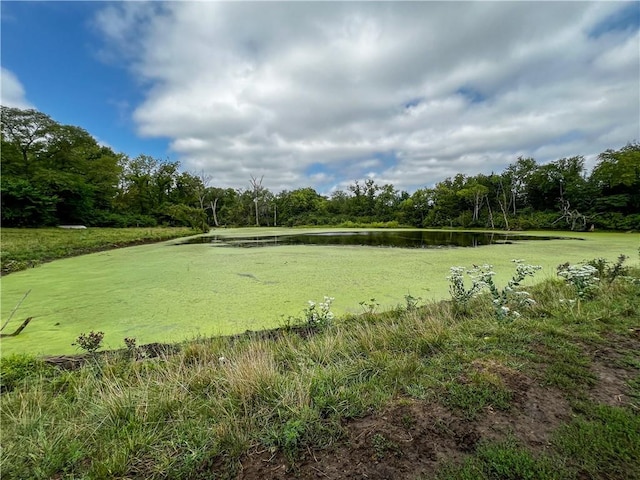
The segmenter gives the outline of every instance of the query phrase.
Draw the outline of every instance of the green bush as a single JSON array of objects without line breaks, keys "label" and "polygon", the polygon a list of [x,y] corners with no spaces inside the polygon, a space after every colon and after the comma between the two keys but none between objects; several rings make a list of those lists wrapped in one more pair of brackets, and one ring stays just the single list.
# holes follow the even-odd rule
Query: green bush
[{"label": "green bush", "polygon": [[640,230],[640,214],[631,214],[627,215],[617,212],[606,212],[593,216],[590,221],[596,229],[607,230],[617,230],[624,231],[633,230],[637,231]]},{"label": "green bush", "polygon": [[9,356],[0,358],[0,391],[10,391],[29,379],[42,376],[52,376],[55,371],[54,367],[45,363],[44,361],[34,356],[26,354],[15,354]]}]

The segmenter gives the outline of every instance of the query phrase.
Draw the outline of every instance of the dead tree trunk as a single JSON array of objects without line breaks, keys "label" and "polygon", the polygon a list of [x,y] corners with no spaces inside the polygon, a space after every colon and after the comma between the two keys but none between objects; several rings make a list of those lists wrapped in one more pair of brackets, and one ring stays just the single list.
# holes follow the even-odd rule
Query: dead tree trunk
[{"label": "dead tree trunk", "polygon": [[259,219],[259,196],[262,190],[262,186],[263,176],[262,176],[259,181],[254,177],[252,175],[250,183],[252,187],[254,196],[253,203],[254,201],[255,210],[256,226],[258,227],[260,226]]},{"label": "dead tree trunk", "polygon": [[217,210],[217,205],[219,198],[220,197],[216,197],[214,201],[211,202],[212,216],[213,216],[214,224],[217,227],[219,227],[219,223],[218,222],[216,208]]},{"label": "dead tree trunk", "polygon": [[571,225],[571,231],[575,230],[576,224],[581,221],[583,229],[586,228],[587,218],[586,216],[580,213],[577,209],[571,210],[570,207],[570,202],[561,198],[561,216],[551,224],[555,224],[560,221],[564,219],[568,225]]},{"label": "dead tree trunk", "polygon": [[0,332],[0,338],[11,337],[13,337],[19,335],[24,328],[29,324],[33,317],[28,317],[18,328],[17,330],[10,334],[1,334]]},{"label": "dead tree trunk", "polygon": [[490,202],[488,196],[487,196],[486,200],[487,204],[489,220],[490,221],[491,229],[495,229],[495,226],[492,211],[490,204]]}]

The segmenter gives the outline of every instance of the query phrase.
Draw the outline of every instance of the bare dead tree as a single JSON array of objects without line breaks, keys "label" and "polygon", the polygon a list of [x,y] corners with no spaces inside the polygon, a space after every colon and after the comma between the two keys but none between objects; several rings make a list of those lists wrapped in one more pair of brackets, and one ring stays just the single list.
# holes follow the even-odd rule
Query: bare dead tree
[{"label": "bare dead tree", "polygon": [[[203,231],[207,231],[206,218],[206,211],[210,207],[206,205],[206,202],[208,194],[209,186],[214,176],[205,173],[202,169],[199,174],[194,176],[200,180],[200,184],[196,191],[200,208],[205,214],[203,221]],[[215,225],[218,227],[214,208],[213,214]]]},{"label": "bare dead tree", "polygon": [[0,338],[11,337],[13,337],[19,335],[24,328],[30,323],[33,318],[34,317],[28,317],[28,318],[24,320],[22,324],[12,333],[8,334],[0,333]]},{"label": "bare dead tree", "polygon": [[551,224],[555,224],[564,219],[568,225],[571,225],[571,230],[573,231],[578,223],[581,223],[583,229],[586,228],[587,220],[588,220],[586,216],[578,211],[577,209],[571,210],[571,206],[569,201],[561,198],[561,216]]},{"label": "bare dead tree", "polygon": [[277,205],[275,201],[274,200],[273,206],[274,204],[274,227],[278,226],[277,225]]},{"label": "bare dead tree", "polygon": [[253,176],[251,176],[250,184],[252,188],[253,194],[253,199],[255,210],[256,226],[260,227],[259,218],[259,197],[262,190],[262,186],[263,176],[260,177],[260,180],[258,180]]},{"label": "bare dead tree", "polygon": [[201,182],[197,192],[199,204],[201,209],[204,210],[206,209],[205,204],[207,194],[207,190],[213,178],[213,176],[204,173],[204,170],[201,170],[200,174],[197,176]]},{"label": "bare dead tree", "polygon": [[210,207],[212,211],[213,221],[214,219],[214,225],[218,228],[219,224],[217,217],[217,204],[219,200],[219,196],[216,196],[214,200],[210,202]]},{"label": "bare dead tree", "polygon": [[493,214],[491,207],[491,203],[489,198],[487,194],[485,197],[487,205],[488,213],[488,217],[491,227],[491,229],[495,229]]},{"label": "bare dead tree", "polygon": [[[505,224],[505,230],[510,230],[508,219],[507,210],[509,208],[508,201],[505,189],[501,179],[498,183],[499,189],[496,193],[496,199],[503,215],[504,220]],[[515,207],[515,201],[514,204]]]}]

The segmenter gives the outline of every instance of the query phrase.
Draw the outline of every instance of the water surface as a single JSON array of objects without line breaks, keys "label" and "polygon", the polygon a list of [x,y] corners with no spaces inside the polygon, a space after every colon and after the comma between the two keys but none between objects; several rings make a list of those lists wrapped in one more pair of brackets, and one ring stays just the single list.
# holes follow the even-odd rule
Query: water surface
[{"label": "water surface", "polygon": [[539,236],[520,234],[484,232],[405,230],[381,231],[353,231],[275,235],[244,236],[240,237],[210,236],[202,236],[189,239],[179,244],[210,244],[214,246],[245,247],[263,247],[285,245],[366,246],[408,248],[476,247],[495,244],[511,244],[516,242],[538,240],[557,240],[563,237]]}]

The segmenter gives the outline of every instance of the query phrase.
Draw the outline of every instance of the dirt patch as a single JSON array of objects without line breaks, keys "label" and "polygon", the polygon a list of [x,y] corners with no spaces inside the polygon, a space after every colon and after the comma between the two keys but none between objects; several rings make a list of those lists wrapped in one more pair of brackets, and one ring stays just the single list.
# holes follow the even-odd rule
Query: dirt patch
[{"label": "dirt patch", "polygon": [[470,421],[436,403],[403,398],[399,399],[382,412],[349,422],[344,425],[346,441],[330,449],[306,452],[294,465],[290,465],[282,455],[263,452],[247,456],[242,462],[242,470],[237,478],[243,480],[300,478],[298,479],[367,479],[372,480],[430,478],[446,463],[456,463],[475,451],[479,442],[515,438],[523,445],[535,451],[547,449],[551,433],[562,423],[568,420],[570,412],[568,402],[560,392],[540,385],[533,379],[496,363],[477,363],[474,367],[498,375],[513,394],[512,407],[507,411],[494,411],[489,408],[474,420]]},{"label": "dirt patch", "polygon": [[509,437],[516,438],[523,445],[534,451],[545,450],[549,443],[550,436],[554,429],[570,418],[570,406],[564,394],[556,389],[542,385],[537,379],[529,377],[521,372],[514,370],[497,363],[475,362],[474,366],[478,369],[488,371],[499,376],[512,393],[512,401],[511,408],[507,411],[502,411],[490,409],[485,410],[486,414],[478,419],[476,427],[483,440],[496,441]]},{"label": "dirt patch", "polygon": [[480,438],[473,425],[458,418],[441,406],[424,402],[402,399],[379,414],[353,420],[344,426],[347,440],[342,444],[327,450],[308,452],[293,466],[288,464],[281,454],[272,456],[266,453],[253,454],[244,459],[242,473],[237,477],[244,480],[301,478],[306,479],[330,478],[335,479],[388,479],[411,478],[432,474],[443,461],[460,459],[466,452],[472,452]]},{"label": "dirt patch", "polygon": [[640,375],[640,371],[634,365],[640,365],[640,329],[634,329],[628,337],[617,336],[610,339],[605,346],[591,347],[589,353],[592,359],[591,368],[597,379],[597,385],[589,393],[590,399],[598,403],[602,403],[612,406],[622,406],[631,404],[630,389],[628,382],[635,379]]}]

